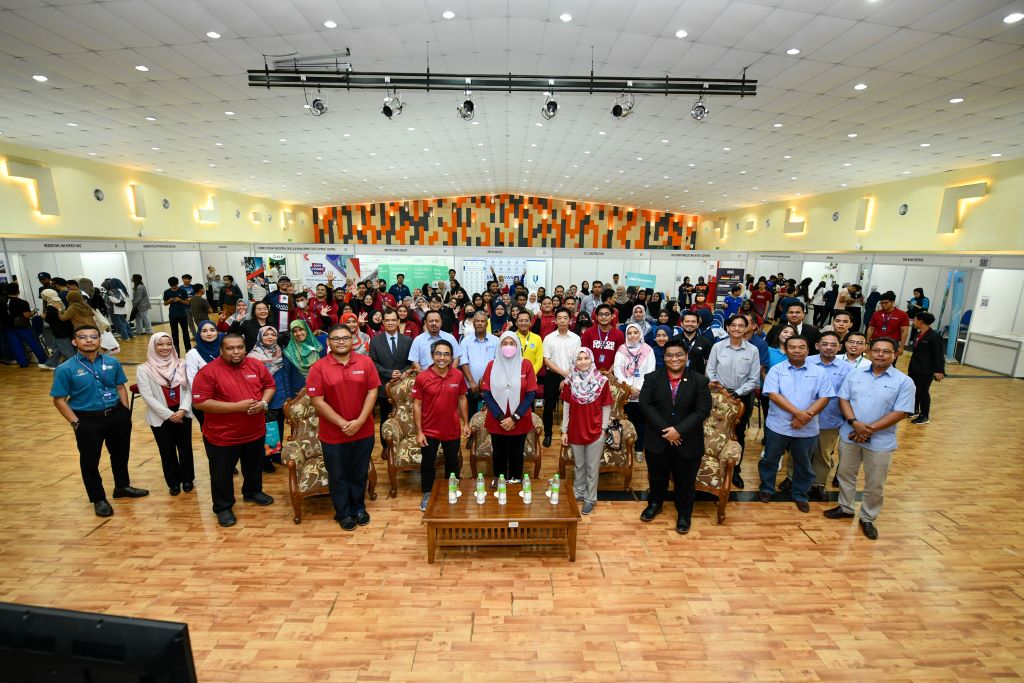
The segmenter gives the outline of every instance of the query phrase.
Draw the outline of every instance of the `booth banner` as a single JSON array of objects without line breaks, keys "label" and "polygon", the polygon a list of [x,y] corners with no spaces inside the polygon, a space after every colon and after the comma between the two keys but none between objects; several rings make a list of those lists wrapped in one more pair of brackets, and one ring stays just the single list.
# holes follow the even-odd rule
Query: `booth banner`
[{"label": "booth banner", "polygon": [[466,291],[472,293],[485,291],[490,280],[497,279],[506,286],[511,284],[518,277],[530,291],[534,291],[539,287],[547,287],[547,259],[496,257],[494,258],[463,258],[463,275],[460,281]]},{"label": "booth banner", "polygon": [[[947,285],[940,311],[940,321],[946,305],[946,297],[950,297],[951,310],[946,352],[946,359],[951,360],[956,358],[956,348],[960,325],[963,317],[967,287],[967,273],[963,271],[951,271],[948,276]],[[941,323],[939,329],[941,330]]]},{"label": "booth banner", "polygon": [[345,288],[347,283],[346,273],[350,271],[347,267],[348,256],[334,253],[303,253],[302,258],[302,271],[301,275],[305,288],[313,289],[320,284],[327,284],[329,278],[335,288]]},{"label": "booth banner", "polygon": [[717,268],[715,296],[715,301],[720,303],[724,302],[724,298],[729,295],[732,287],[737,284],[742,287],[744,279],[745,270],[742,268]]},{"label": "booth banner", "polygon": [[656,276],[652,274],[648,274],[633,272],[626,272],[626,287],[635,286],[641,289],[656,289]]},{"label": "booth banner", "polygon": [[404,264],[382,263],[377,266],[376,277],[384,279],[389,287],[397,282],[397,275],[401,274],[405,275],[405,284],[409,286],[410,290],[421,287],[423,283],[430,283],[435,286],[438,281],[448,282],[448,266],[433,264]]},{"label": "booth banner", "polygon": [[264,271],[264,261],[263,257],[244,257],[244,264],[246,279],[248,301],[259,301],[265,298],[269,292]]}]

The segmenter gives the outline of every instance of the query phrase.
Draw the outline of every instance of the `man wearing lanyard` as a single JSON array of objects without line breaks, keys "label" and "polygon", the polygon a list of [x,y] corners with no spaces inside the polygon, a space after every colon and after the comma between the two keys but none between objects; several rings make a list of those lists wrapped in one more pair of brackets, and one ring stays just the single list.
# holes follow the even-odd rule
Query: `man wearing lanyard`
[{"label": "man wearing lanyard", "polygon": [[688,311],[682,314],[681,320],[682,334],[676,336],[675,338],[681,341],[687,353],[687,359],[688,367],[699,373],[705,374],[707,362],[714,342],[699,331],[700,317],[696,312]]},{"label": "man wearing lanyard", "polygon": [[912,380],[893,366],[896,356],[895,342],[886,336],[872,341],[869,353],[871,365],[851,370],[839,391],[840,409],[848,425],[840,430],[838,478],[840,492],[838,506],[824,512],[825,517],[832,519],[853,518],[858,473],[863,463],[865,482],[859,521],[863,534],[871,540],[877,539],[878,533],[874,524],[882,507],[885,480],[897,445],[896,425],[914,409],[915,388]]},{"label": "man wearing lanyard", "polygon": [[113,498],[135,498],[147,496],[149,491],[131,486],[128,467],[132,421],[128,406],[128,396],[125,386],[127,379],[118,360],[99,353],[100,333],[95,326],[80,326],[75,331],[72,343],[79,353],[56,368],[50,394],[58,411],[70,424],[74,432],[80,458],[80,467],[87,494],[97,516],[108,517],[113,514],[113,509],[107,500],[98,467],[104,441],[110,454],[111,468],[114,478]]},{"label": "man wearing lanyard", "polygon": [[607,304],[601,304],[595,308],[595,316],[597,324],[587,329],[582,335],[582,346],[590,348],[593,352],[597,369],[607,376],[610,377],[616,351],[625,341],[622,331],[612,325],[612,308]]},{"label": "man wearing lanyard", "polygon": [[281,276],[277,282],[277,290],[267,295],[263,300],[270,307],[270,315],[267,323],[272,326],[279,332],[279,345],[283,348],[289,342],[289,325],[294,314],[294,300],[291,293],[291,280],[286,276]]},{"label": "man wearing lanyard", "polygon": [[494,335],[487,332],[488,320],[487,314],[483,309],[479,309],[474,313],[472,321],[474,333],[472,337],[464,337],[460,348],[463,364],[460,368],[466,380],[469,389],[468,396],[469,411],[475,414],[480,407],[481,396],[479,387],[479,383],[489,362],[494,359],[498,341]]},{"label": "man wearing lanyard", "polygon": [[570,330],[570,312],[564,308],[559,308],[555,315],[557,329],[545,337],[543,341],[544,365],[546,371],[543,382],[544,396],[543,422],[544,428],[543,447],[551,446],[555,407],[558,400],[560,388],[563,381],[568,378],[575,364],[575,360],[582,343],[580,337]]},{"label": "man wearing lanyard", "polygon": [[433,362],[431,348],[432,344],[440,339],[448,341],[455,350],[455,357],[453,361],[453,367],[458,368],[460,364],[459,346],[453,335],[442,330],[442,316],[440,312],[432,309],[425,314],[424,321],[425,330],[413,340],[408,357],[413,364],[413,368],[418,371],[426,370]]},{"label": "man wearing lanyard", "polygon": [[905,349],[911,328],[909,316],[903,311],[895,307],[896,296],[894,292],[888,291],[881,295],[879,302],[879,310],[874,313],[870,320],[867,335],[869,343],[873,344],[874,340],[880,338],[887,338],[893,340],[896,345],[896,357]]}]

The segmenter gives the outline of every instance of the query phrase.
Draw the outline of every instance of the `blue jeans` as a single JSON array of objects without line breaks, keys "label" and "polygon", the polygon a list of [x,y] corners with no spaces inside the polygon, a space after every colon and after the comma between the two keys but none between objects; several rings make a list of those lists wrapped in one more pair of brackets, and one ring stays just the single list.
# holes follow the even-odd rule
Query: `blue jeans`
[{"label": "blue jeans", "polygon": [[330,444],[321,442],[331,498],[335,509],[335,519],[340,521],[347,517],[355,517],[360,513],[365,511],[365,496],[371,455],[375,440],[372,436],[356,441],[343,444]]},{"label": "blue jeans", "polygon": [[48,359],[47,355],[41,344],[35,331],[32,327],[7,328],[6,334],[10,347],[10,351],[20,367],[27,367],[28,361],[24,351],[24,345],[27,345],[36,357],[38,363],[45,364]]},{"label": "blue jeans", "polygon": [[775,493],[775,484],[781,458],[788,449],[794,465],[794,470],[791,494],[794,501],[808,502],[808,492],[814,480],[811,458],[814,445],[818,438],[817,435],[805,437],[793,437],[777,433],[765,427],[765,444],[764,453],[758,465],[761,482],[759,491],[771,494]]},{"label": "blue jeans", "polygon": [[112,320],[115,330],[123,340],[128,340],[134,337],[128,324],[126,316],[121,314],[112,314]]}]

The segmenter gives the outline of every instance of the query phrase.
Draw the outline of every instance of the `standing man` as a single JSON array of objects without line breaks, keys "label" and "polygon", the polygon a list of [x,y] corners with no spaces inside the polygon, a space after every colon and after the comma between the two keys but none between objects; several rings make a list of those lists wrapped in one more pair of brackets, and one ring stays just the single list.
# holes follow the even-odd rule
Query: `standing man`
[{"label": "standing man", "polygon": [[848,312],[843,310],[834,312],[831,324],[824,327],[821,331],[835,331],[841,340],[844,340],[852,327],[852,315]]},{"label": "standing man", "polygon": [[238,285],[234,283],[234,278],[229,275],[223,275],[223,281],[224,285],[221,291],[220,304],[225,317],[229,317],[234,315],[238,301],[243,298],[242,292]]},{"label": "standing man", "polygon": [[546,296],[540,298],[539,313],[536,318],[531,329],[538,334],[542,341],[557,328],[556,316],[551,298]]},{"label": "standing man", "polygon": [[[6,332],[7,339],[14,357],[21,368],[28,367],[28,361],[24,351],[24,345],[28,345],[35,356],[39,367],[44,367],[48,359],[47,353],[40,343],[38,335],[32,325],[32,320],[35,312],[26,300],[20,299],[20,286],[15,282],[6,284],[6,300],[0,301],[0,305],[6,306],[10,319],[10,327]],[[50,348],[56,348],[56,343],[52,343]]]},{"label": "standing man", "polygon": [[840,409],[848,425],[840,430],[838,478],[840,491],[838,506],[824,512],[825,517],[832,519],[853,518],[858,473],[863,463],[865,480],[859,524],[864,535],[871,540],[877,539],[878,533],[874,524],[882,507],[885,481],[896,446],[896,425],[913,410],[915,389],[912,380],[893,366],[896,356],[896,342],[887,336],[872,341],[870,349],[871,365],[851,370],[839,391]]},{"label": "standing man", "polygon": [[[597,369],[607,376],[611,376],[614,359],[617,349],[625,343],[624,333],[612,324],[613,311],[611,306],[607,304],[597,306],[594,313],[597,324],[590,327],[582,335],[581,345],[590,348],[593,352]],[[594,286],[600,288],[600,281],[595,281]]]},{"label": "standing man", "polygon": [[842,360],[851,366],[851,369],[856,369],[871,362],[865,353],[867,346],[866,337],[864,333],[857,331],[850,331],[843,339],[844,353]]},{"label": "standing man", "polygon": [[725,304],[724,315],[730,317],[739,313],[739,308],[743,301],[742,291],[743,292],[742,284],[734,284],[730,290],[730,294],[724,297],[724,306]]},{"label": "standing man", "polygon": [[229,332],[221,340],[219,357],[204,366],[195,377],[192,387],[193,407],[203,411],[202,434],[209,462],[213,510],[221,527],[231,527],[237,522],[232,510],[235,501],[232,476],[240,460],[243,479],[242,490],[243,501],[265,506],[273,504],[273,498],[262,491],[262,480],[267,409],[276,389],[275,381],[262,362],[247,356],[243,336]]},{"label": "standing man", "polygon": [[171,276],[167,280],[169,287],[163,294],[163,304],[168,307],[168,317],[170,328],[170,333],[176,353],[182,355],[179,345],[179,333],[183,340],[185,353],[191,349],[190,336],[188,328],[190,296],[184,288],[179,286],[179,281],[177,277]]},{"label": "standing man", "polygon": [[424,331],[413,340],[408,357],[416,371],[421,371],[429,367],[433,362],[431,347],[433,343],[441,339],[448,341],[456,351],[453,361],[453,367],[458,368],[460,364],[459,351],[459,346],[453,335],[442,330],[442,315],[438,310],[430,309],[424,316]]},{"label": "standing man", "polygon": [[[395,310],[388,310],[383,317],[383,332],[370,339],[369,357],[376,367],[381,384],[385,385],[391,381],[399,379],[413,368],[409,360],[409,355],[413,342],[409,337],[400,333],[398,315]],[[390,415],[392,407],[386,391],[378,391],[378,400],[381,428]]]},{"label": "standing man", "polygon": [[799,299],[790,302],[784,309],[785,317],[788,323],[793,325],[797,329],[798,335],[805,338],[810,348],[814,348],[820,338],[820,331],[812,325],[804,320],[806,311],[805,306]]},{"label": "standing man", "polygon": [[289,338],[289,324],[294,314],[294,301],[292,295],[292,284],[288,276],[280,276],[277,281],[277,289],[266,296],[263,300],[270,308],[270,314],[267,322],[278,332],[279,344],[282,348],[287,345]]},{"label": "standing man", "polygon": [[741,449],[740,462],[733,471],[732,485],[739,489],[744,488],[744,482],[740,473],[745,445],[745,434],[749,423],[753,402],[753,395],[760,382],[760,355],[758,349],[745,339],[748,323],[747,318],[740,316],[733,316],[726,321],[726,329],[729,336],[727,342],[714,344],[709,356],[706,375],[709,380],[720,384],[736,398],[742,401],[744,408],[743,413],[735,428],[735,434]]},{"label": "standing man", "polygon": [[455,348],[445,340],[437,340],[432,346],[433,365],[417,375],[411,394],[413,398],[413,411],[418,443],[421,449],[421,512],[426,511],[435,479],[435,464],[438,448],[442,448],[445,464],[445,473],[456,473],[457,478],[461,478],[458,461],[461,439],[470,436],[466,380],[460,372],[451,368]]},{"label": "standing man", "polygon": [[307,393],[320,418],[320,437],[328,479],[328,484],[335,511],[335,518],[346,532],[370,523],[370,518],[365,508],[365,494],[371,455],[374,443],[373,407],[377,400],[380,377],[370,358],[352,351],[353,335],[345,325],[334,325],[328,331],[329,354],[315,363],[310,370],[306,383]]},{"label": "standing man", "polygon": [[396,283],[391,286],[388,291],[396,302],[401,302],[407,297],[411,297],[411,292],[407,285],[404,284],[405,275],[400,273],[396,277]]},{"label": "standing man", "polygon": [[[190,320],[197,325],[201,323],[205,320],[209,320],[212,312],[212,307],[204,293],[205,287],[201,284],[195,284],[193,287],[193,294],[191,297],[189,306],[190,310]],[[197,341],[198,337],[193,336],[193,340]],[[192,335],[196,335],[195,330]]]},{"label": "standing man", "polygon": [[682,342],[687,354],[688,367],[701,374],[705,374],[707,364],[714,342],[699,331],[700,317],[696,312],[687,311],[682,314],[681,321],[682,333],[675,338]]},{"label": "standing man", "polygon": [[933,380],[939,382],[944,378],[945,365],[944,350],[941,338],[931,327],[936,317],[928,311],[917,314],[913,321],[917,334],[913,346],[908,372],[916,387],[915,408],[912,424],[919,425],[928,424],[931,404],[930,393],[930,386]]},{"label": "standing man", "polygon": [[564,308],[559,308],[555,314],[556,330],[547,335],[543,341],[543,361],[546,372],[543,378],[544,405],[543,414],[544,435],[543,446],[548,448],[552,442],[554,412],[563,380],[568,379],[575,365],[576,357],[582,343],[580,337],[569,329],[570,321],[570,312]]},{"label": "standing man", "polygon": [[187,313],[187,328],[192,339],[196,339],[197,326],[191,308],[191,300],[195,293],[195,289],[192,283],[192,276],[186,273],[181,276],[181,287],[187,294],[190,303],[190,307]]},{"label": "standing man", "polygon": [[703,422],[711,414],[712,402],[708,378],[688,367],[685,345],[676,337],[666,343],[664,349],[664,367],[646,375],[638,398],[640,411],[647,423],[646,440],[646,454],[650,478],[650,495],[647,506],[641,515],[641,521],[650,523],[661,511],[671,475],[674,485],[674,500],[678,515],[676,529],[679,534],[686,534],[690,529],[695,493],[695,483],[704,451]]},{"label": "standing man", "polygon": [[765,424],[765,448],[758,467],[761,480],[758,500],[769,504],[775,491],[776,477],[782,457],[788,449],[794,464],[793,486],[791,494],[798,509],[805,514],[809,512],[808,492],[814,480],[811,462],[811,454],[819,434],[818,416],[836,393],[828,373],[819,366],[806,363],[809,349],[807,339],[794,335],[786,340],[784,348],[788,360],[777,364],[768,371],[762,391],[771,400]]},{"label": "standing man", "polygon": [[890,290],[882,294],[879,300],[879,310],[874,313],[870,320],[867,333],[868,343],[873,345],[874,340],[880,338],[887,338],[893,340],[896,345],[896,353],[897,357],[905,350],[911,327],[910,319],[907,313],[895,307],[896,294]]},{"label": "standing man", "polygon": [[602,282],[598,280],[594,280],[592,286],[590,296],[584,297],[580,305],[580,310],[593,317],[597,308],[602,304],[602,300],[601,296],[602,290]]},{"label": "standing man", "polygon": [[113,515],[113,509],[107,500],[99,470],[99,463],[105,441],[110,456],[111,468],[114,478],[113,498],[137,498],[147,496],[149,491],[131,486],[128,465],[132,424],[125,385],[127,379],[117,358],[100,354],[100,331],[94,326],[85,325],[76,328],[72,342],[77,351],[76,355],[56,368],[50,394],[57,409],[72,427],[79,453],[82,478],[90,501],[97,516],[106,517]]},{"label": "standing man", "polygon": [[479,383],[483,376],[488,364],[495,358],[498,342],[497,337],[487,332],[488,322],[487,313],[482,309],[477,309],[472,319],[474,333],[472,337],[464,337],[460,349],[462,363],[461,370],[466,380],[468,387],[468,400],[469,410],[475,414],[480,408],[481,397]]},{"label": "standing man", "polygon": [[530,361],[533,366],[535,375],[539,375],[544,366],[543,359],[543,342],[539,335],[531,331],[532,315],[524,307],[516,315],[515,321],[516,327],[516,335],[520,345],[524,359]]}]

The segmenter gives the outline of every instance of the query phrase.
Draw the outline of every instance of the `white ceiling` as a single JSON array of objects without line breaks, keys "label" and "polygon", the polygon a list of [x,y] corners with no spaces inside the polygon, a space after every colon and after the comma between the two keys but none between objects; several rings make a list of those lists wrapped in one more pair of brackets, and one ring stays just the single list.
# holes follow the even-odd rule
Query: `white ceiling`
[{"label": "white ceiling", "polygon": [[[699,213],[914,176],[1024,156],[1024,22],[1008,25],[1002,18],[1024,9],[1022,0],[240,0],[0,0],[0,139],[287,201],[316,204],[501,192],[521,192]],[[432,72],[586,75],[592,64],[601,76],[738,77],[744,65],[759,83],[755,98],[712,97],[707,121],[691,120],[691,97],[639,96],[633,116],[617,121],[609,114],[613,96],[563,95],[556,119],[542,121],[540,95],[478,93],[475,126],[456,117],[459,93],[404,92],[405,112],[389,122],[379,112],[384,93],[330,91],[328,115],[315,119],[304,110],[302,91],[248,88],[246,69],[263,67],[263,53],[313,55],[347,48],[358,71],[425,71],[428,52]]]}]

